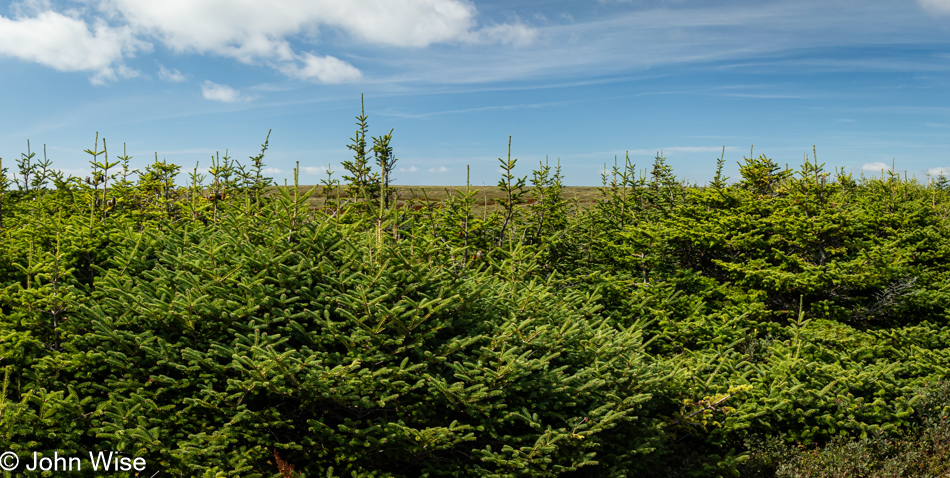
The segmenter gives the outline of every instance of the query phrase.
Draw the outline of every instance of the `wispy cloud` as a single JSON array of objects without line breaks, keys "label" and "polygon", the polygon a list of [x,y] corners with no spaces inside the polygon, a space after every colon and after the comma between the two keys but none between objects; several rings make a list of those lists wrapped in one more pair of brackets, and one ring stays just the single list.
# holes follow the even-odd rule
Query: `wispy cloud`
[{"label": "wispy cloud", "polygon": [[[632,6],[610,8],[609,14],[536,26],[536,37],[529,45],[519,48],[485,48],[474,50],[406,51],[393,58],[375,58],[395,65],[412,65],[402,78],[406,81],[465,84],[527,79],[553,81],[575,78],[647,72],[659,66],[714,65],[744,64],[756,69],[775,64],[784,70],[799,68],[793,61],[825,61],[818,68],[837,68],[850,71],[865,71],[869,69],[946,68],[926,59],[883,58],[879,54],[857,59],[835,56],[815,58],[841,49],[932,42],[933,35],[942,35],[943,28],[928,21],[920,9],[897,2],[872,0],[856,3],[840,0],[778,0],[767,2],[684,2],[675,6],[665,2],[635,2]],[[810,51],[806,58],[796,60],[797,56]],[[794,93],[782,96],[798,97]]]},{"label": "wispy cloud", "polygon": [[931,13],[938,14],[950,14],[950,1],[946,0],[918,0],[919,5],[927,11]]},{"label": "wispy cloud", "polygon": [[279,69],[290,77],[308,80],[314,80],[324,83],[341,83],[359,80],[362,76],[361,72],[350,64],[334,57],[328,56],[319,57],[310,53],[306,53],[301,56],[297,56],[302,66],[293,61],[280,65]]},{"label": "wispy cloud", "polygon": [[750,93],[727,93],[722,96],[745,98],[762,99],[801,99],[808,98],[808,95],[782,94],[777,93],[773,94],[768,94],[764,93],[760,94]]},{"label": "wispy cloud", "polygon": [[534,42],[538,36],[538,30],[532,27],[519,23],[513,24],[502,24],[489,26],[474,32],[468,37],[470,41],[477,43],[492,44],[496,43],[518,45],[528,45]]},{"label": "wispy cloud", "polygon": [[950,176],[950,167],[937,167],[933,168],[927,169],[927,173],[933,176]]},{"label": "wispy cloud", "polygon": [[861,170],[869,172],[881,172],[882,170],[889,171],[891,170],[891,165],[886,164],[882,162],[875,162],[871,163],[866,163],[862,165]]},{"label": "wispy cloud", "polygon": [[176,69],[171,69],[167,68],[163,65],[159,64],[159,70],[158,77],[163,80],[171,82],[182,82],[186,80],[186,76]]},{"label": "wispy cloud", "polygon": [[434,167],[429,169],[428,172],[435,173],[445,173],[450,171],[450,169],[444,166],[440,166],[438,167]]},{"label": "wispy cloud", "polygon": [[202,86],[202,93],[204,98],[209,100],[229,103],[249,100],[249,98],[230,86],[213,83],[207,79]]}]

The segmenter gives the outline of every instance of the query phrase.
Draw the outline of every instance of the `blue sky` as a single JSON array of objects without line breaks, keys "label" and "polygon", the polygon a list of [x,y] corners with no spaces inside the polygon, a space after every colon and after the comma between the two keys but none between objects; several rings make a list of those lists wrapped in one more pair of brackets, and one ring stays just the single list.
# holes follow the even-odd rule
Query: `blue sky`
[{"label": "blue sky", "polygon": [[120,153],[123,143],[140,169],[157,156],[185,167],[206,167],[217,150],[242,160],[256,153],[269,129],[273,130],[266,162],[280,183],[300,160],[303,184],[317,183],[329,165],[339,178],[363,92],[372,136],[393,130],[398,184],[464,184],[466,165],[471,165],[473,185],[498,182],[497,158],[506,156],[508,135],[522,176],[541,160],[560,161],[569,185],[598,185],[603,166],[628,152],[639,168],[646,168],[660,149],[679,177],[702,184],[710,179],[723,146],[732,178],[751,147],[781,163],[796,165],[816,146],[819,160],[856,174],[876,174],[891,165],[923,180],[927,174],[950,173],[950,0],[589,0],[555,1],[417,0],[26,0],[0,4],[0,155],[9,169],[29,144],[42,155],[43,144],[56,167],[80,176],[90,171],[84,149],[91,148],[97,132],[108,141],[110,156]]}]

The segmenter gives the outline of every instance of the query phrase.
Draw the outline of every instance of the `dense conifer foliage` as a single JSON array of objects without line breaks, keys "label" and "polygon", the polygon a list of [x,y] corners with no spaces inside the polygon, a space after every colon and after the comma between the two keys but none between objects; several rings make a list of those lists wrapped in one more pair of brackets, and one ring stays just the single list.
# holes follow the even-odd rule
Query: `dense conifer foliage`
[{"label": "dense conifer foliage", "polygon": [[[831,476],[844,472],[873,476],[936,476],[950,447],[946,377],[950,362],[950,199],[945,180],[922,183],[893,174],[857,179],[840,171],[828,172],[811,154],[794,170],[781,168],[765,155],[747,157],[735,182],[720,174],[705,188],[684,184],[660,155],[643,175],[629,161],[605,171],[601,198],[587,208],[567,197],[559,167],[542,164],[529,175],[518,176],[515,158],[501,159],[500,208],[478,214],[475,191],[457,192],[438,205],[420,196],[401,198],[388,182],[395,158],[391,131],[367,144],[368,118],[360,114],[345,186],[328,177],[317,207],[314,187],[276,187],[262,174],[268,142],[245,165],[225,155],[213,158],[208,175],[156,160],[143,171],[130,170],[128,155],[111,157],[99,137],[88,152],[93,173],[87,178],[67,177],[29,151],[0,177],[0,451],[14,451],[31,463],[32,453],[86,456],[89,451],[109,450],[148,461],[138,476],[394,476]],[[911,458],[894,461],[895,450]]]}]

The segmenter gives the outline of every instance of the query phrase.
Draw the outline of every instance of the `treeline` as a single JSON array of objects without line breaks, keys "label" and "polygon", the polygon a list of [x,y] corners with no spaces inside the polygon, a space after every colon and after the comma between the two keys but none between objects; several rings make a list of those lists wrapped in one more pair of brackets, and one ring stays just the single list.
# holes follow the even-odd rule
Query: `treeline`
[{"label": "treeline", "polygon": [[278,188],[263,173],[267,144],[245,163],[216,155],[206,173],[156,160],[141,171],[131,170],[129,155],[111,156],[98,138],[89,153],[92,172],[86,179],[63,175],[28,150],[11,171],[0,162],[0,447],[32,463],[32,452],[74,457],[105,449],[148,460],[147,476],[549,476],[935,476],[948,471],[950,332],[950,195],[945,180],[922,184],[888,172],[870,179],[827,170],[811,155],[792,171],[763,155],[745,158],[736,181],[722,176],[722,158],[713,182],[701,188],[680,181],[661,156],[642,174],[628,161],[605,172],[601,197],[593,206],[581,207],[565,193],[560,167],[541,165],[528,176],[517,176],[515,158],[501,158],[500,208],[478,215],[476,193],[460,191],[437,205],[423,197],[400,198],[388,179],[395,162],[391,133],[369,139],[366,114],[360,114],[343,183],[326,178],[319,208],[311,200],[317,189],[296,184]]}]

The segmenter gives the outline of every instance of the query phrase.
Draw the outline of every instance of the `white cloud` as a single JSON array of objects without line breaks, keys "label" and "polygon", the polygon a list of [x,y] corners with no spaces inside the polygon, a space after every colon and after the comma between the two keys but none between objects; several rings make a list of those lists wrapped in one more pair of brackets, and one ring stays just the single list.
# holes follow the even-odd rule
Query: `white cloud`
[{"label": "white cloud", "polygon": [[322,12],[336,10],[332,15],[326,15],[326,23],[338,26],[369,42],[400,46],[421,47],[434,43],[462,39],[475,24],[474,16],[476,12],[474,6],[466,2],[455,0],[369,0],[342,2],[331,0],[325,0],[322,4],[313,9],[314,15],[323,16]]},{"label": "white cloud", "polygon": [[420,170],[415,166],[411,166],[407,168],[406,167],[398,168],[399,173],[400,172],[408,172],[410,173],[417,172]]},{"label": "white cloud", "polygon": [[278,168],[272,167],[266,167],[261,169],[262,173],[269,174],[280,174],[284,172],[284,171]]},{"label": "white cloud", "polygon": [[863,165],[861,169],[864,171],[873,172],[881,172],[882,170],[891,171],[891,165],[886,164],[882,162],[875,162],[873,163],[867,163]]},{"label": "white cloud", "polygon": [[186,76],[176,69],[168,69],[163,65],[159,64],[159,71],[158,75],[160,79],[167,81],[174,82],[182,82],[186,80]]},{"label": "white cloud", "polygon": [[[91,80],[95,84],[122,77],[134,77],[138,73],[122,64],[124,57],[133,55],[137,50],[148,50],[152,46],[136,39],[128,26],[112,27],[102,20],[97,20],[91,28],[83,19],[48,10],[39,12],[31,17],[20,16],[13,19],[0,16],[0,54],[45,65],[60,71],[71,72],[79,71],[92,73]],[[20,7],[19,12],[42,8],[45,4],[35,2],[28,7]]]},{"label": "white cloud", "polygon": [[449,169],[444,166],[440,166],[437,168],[433,167],[428,170],[428,172],[439,173],[444,173],[449,171]]},{"label": "white cloud", "polygon": [[937,176],[943,175],[946,176],[950,176],[950,167],[938,167],[934,168],[931,168],[927,170],[928,175]]},{"label": "white cloud", "polygon": [[335,0],[280,0],[236,2],[229,0],[105,0],[105,4],[128,20],[130,24],[160,37],[170,47],[183,51],[214,52],[242,59],[274,54],[281,60],[291,60],[290,46],[281,38],[323,26],[337,28],[369,42],[399,46],[425,46],[437,42],[456,40],[464,36],[475,26],[473,5],[459,0],[353,0],[342,2]]},{"label": "white cloud", "polygon": [[[113,80],[119,76],[134,76],[135,72],[122,66],[123,60],[151,47],[143,38],[157,40],[176,52],[221,55],[249,64],[270,66],[291,77],[330,83],[357,81],[363,77],[356,66],[333,56],[322,56],[297,50],[290,40],[315,41],[325,37],[324,31],[339,32],[362,43],[411,48],[425,47],[435,43],[481,43],[526,44],[536,39],[537,31],[519,22],[499,24],[480,29],[476,21],[477,8],[468,0],[244,0],[77,0],[75,10],[49,0],[23,0],[10,6],[16,19],[0,17],[0,54],[36,62],[64,71],[86,71],[94,73],[93,81]],[[161,66],[159,77],[168,81],[183,81],[181,73]]]},{"label": "white cloud", "polygon": [[918,0],[918,2],[924,10],[934,13],[941,14],[945,14],[950,13],[950,0]]},{"label": "white cloud", "polygon": [[301,166],[300,171],[306,174],[313,175],[324,174],[329,169],[325,166],[312,167],[310,166]]},{"label": "white cloud", "polygon": [[211,53],[233,58],[245,63],[269,65],[291,77],[330,83],[339,83],[359,80],[362,75],[356,67],[335,57],[296,52],[286,38],[302,34],[315,38],[325,28],[344,32],[363,42],[400,47],[422,47],[441,42],[507,43],[520,44],[531,42],[536,36],[536,30],[521,24],[501,24],[477,30],[475,6],[464,0],[353,0],[342,2],[335,0],[250,0],[239,2],[227,0],[100,0],[105,9],[114,16],[124,18],[135,31],[154,36],[170,48],[180,52]]},{"label": "white cloud", "polygon": [[209,100],[225,102],[232,102],[245,101],[249,99],[230,86],[217,84],[210,81],[206,80],[202,86],[202,93],[204,98]]},{"label": "white cloud", "polygon": [[331,56],[318,57],[310,53],[306,53],[300,57],[304,67],[299,67],[294,63],[286,63],[280,67],[281,71],[291,77],[310,80],[315,80],[325,83],[341,83],[358,80],[362,77],[361,72],[350,64]]}]

